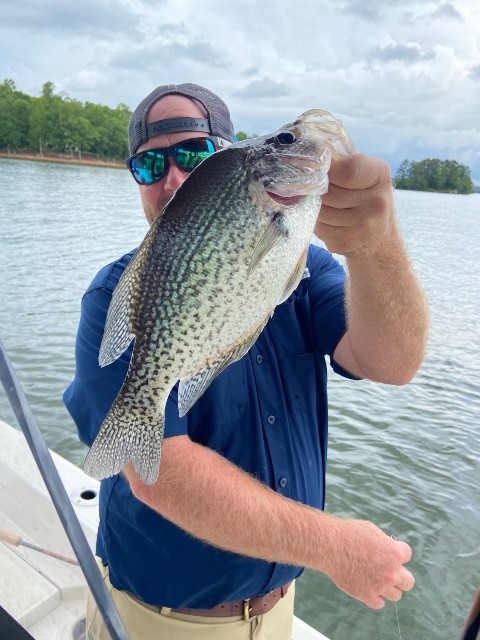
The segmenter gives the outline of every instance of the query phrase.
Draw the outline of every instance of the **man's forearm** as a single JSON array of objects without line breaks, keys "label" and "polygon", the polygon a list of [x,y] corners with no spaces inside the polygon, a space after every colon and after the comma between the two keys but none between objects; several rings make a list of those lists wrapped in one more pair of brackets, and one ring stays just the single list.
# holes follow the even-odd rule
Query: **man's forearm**
[{"label": "man's forearm", "polygon": [[[195,536],[223,549],[258,558],[301,566],[318,566],[320,546],[318,539],[318,529],[320,520],[334,519],[319,511],[285,498],[212,451],[188,440],[184,437],[165,440],[159,479],[153,487],[131,482],[133,490],[137,497],[168,519]],[[126,474],[131,481],[131,472]]]},{"label": "man's forearm", "polygon": [[397,599],[399,590],[413,587],[413,576],[401,565],[410,558],[410,549],[405,543],[394,541],[369,522],[340,519],[281,496],[209,449],[190,441],[186,435],[165,440],[160,476],[153,486],[143,485],[129,464],[124,472],[136,497],[174,523],[196,537],[226,550],[269,561],[314,568],[325,573],[343,590],[373,607],[383,607],[383,598]]},{"label": "man's forearm", "polygon": [[424,357],[428,330],[428,310],[425,295],[417,279],[399,234],[396,230],[388,239],[388,245],[378,248],[375,254],[355,254],[347,256],[348,275],[346,300],[348,324],[348,335],[351,351],[362,377],[393,384],[404,384],[413,377]]},{"label": "man's forearm", "polygon": [[330,183],[329,190],[324,197],[315,232],[326,244],[329,251],[346,256],[349,274],[346,297],[348,329],[334,352],[335,361],[357,376],[392,384],[404,384],[412,378],[422,361],[425,351],[428,327],[428,313],[425,295],[414,273],[397,226],[389,166],[382,160],[359,154],[333,163],[329,173]]}]

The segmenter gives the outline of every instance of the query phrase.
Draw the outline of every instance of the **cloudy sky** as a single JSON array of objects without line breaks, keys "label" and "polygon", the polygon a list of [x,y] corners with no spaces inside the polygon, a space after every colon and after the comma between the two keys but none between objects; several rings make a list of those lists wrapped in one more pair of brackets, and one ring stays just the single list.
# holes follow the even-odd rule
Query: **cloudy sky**
[{"label": "cloudy sky", "polygon": [[73,98],[115,106],[124,101],[131,109],[158,84],[192,81],[210,87],[230,105],[235,129],[258,134],[271,132],[309,108],[324,108],[342,118],[359,151],[385,158],[395,172],[403,158],[420,159],[427,157],[452,158],[470,166],[473,179],[480,185],[480,3],[476,0],[329,0],[235,0],[155,0],[2,0],[0,7],[0,80],[12,78],[20,90],[36,96],[47,79]]}]

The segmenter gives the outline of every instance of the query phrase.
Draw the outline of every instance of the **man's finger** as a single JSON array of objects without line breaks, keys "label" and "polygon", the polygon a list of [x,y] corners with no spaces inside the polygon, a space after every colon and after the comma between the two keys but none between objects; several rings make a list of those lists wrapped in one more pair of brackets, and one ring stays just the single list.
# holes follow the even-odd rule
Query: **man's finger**
[{"label": "man's finger", "polygon": [[359,206],[368,202],[372,195],[370,191],[366,189],[347,189],[330,182],[328,190],[322,197],[322,210],[327,205],[339,209],[346,209]]},{"label": "man's finger", "polygon": [[415,579],[411,572],[405,569],[404,569],[400,578],[397,583],[398,588],[402,589],[404,591],[410,591],[414,587],[415,583]]},{"label": "man's finger", "polygon": [[378,596],[364,602],[371,608],[374,609],[380,609],[384,608],[385,604],[385,599],[382,597]]},{"label": "man's finger", "polygon": [[390,601],[395,601],[395,602],[400,600],[403,594],[403,591],[397,587],[393,587],[387,591],[384,595],[385,599],[389,600]]},{"label": "man's finger", "polygon": [[351,209],[339,209],[326,205],[322,205],[319,217],[319,221],[324,224],[336,227],[351,227],[358,226],[362,221],[357,210]]},{"label": "man's finger", "polygon": [[332,184],[348,189],[366,189],[374,186],[391,182],[391,176],[389,167],[387,163],[380,159],[371,157],[359,153],[348,158],[339,160],[333,160],[329,172],[329,179]]},{"label": "man's finger", "polygon": [[397,548],[401,550],[401,560],[402,564],[410,561],[412,557],[412,550],[411,548],[406,542],[402,541],[396,541],[397,543]]}]

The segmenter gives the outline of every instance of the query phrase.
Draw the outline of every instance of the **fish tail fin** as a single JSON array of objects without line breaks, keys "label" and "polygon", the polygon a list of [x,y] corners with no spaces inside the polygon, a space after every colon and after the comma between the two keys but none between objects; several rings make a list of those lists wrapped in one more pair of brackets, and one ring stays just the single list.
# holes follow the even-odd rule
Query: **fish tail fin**
[{"label": "fish tail fin", "polygon": [[136,472],[144,484],[151,485],[158,479],[164,428],[164,411],[155,410],[142,412],[136,411],[125,399],[124,394],[120,392],[102,424],[98,434],[89,451],[85,460],[84,467],[85,472],[92,477],[101,480],[120,473],[128,463],[132,462]]}]

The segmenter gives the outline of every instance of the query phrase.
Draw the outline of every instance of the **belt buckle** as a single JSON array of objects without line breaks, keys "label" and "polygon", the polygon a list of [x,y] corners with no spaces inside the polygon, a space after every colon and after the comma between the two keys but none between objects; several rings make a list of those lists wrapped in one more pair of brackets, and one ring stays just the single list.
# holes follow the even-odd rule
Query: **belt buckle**
[{"label": "belt buckle", "polygon": [[248,598],[243,601],[244,606],[243,611],[244,616],[244,620],[248,622],[250,618],[250,615],[251,607],[249,606],[251,598]]}]

